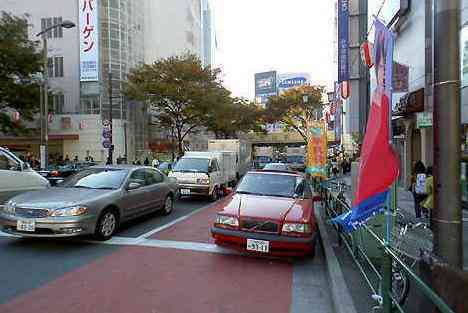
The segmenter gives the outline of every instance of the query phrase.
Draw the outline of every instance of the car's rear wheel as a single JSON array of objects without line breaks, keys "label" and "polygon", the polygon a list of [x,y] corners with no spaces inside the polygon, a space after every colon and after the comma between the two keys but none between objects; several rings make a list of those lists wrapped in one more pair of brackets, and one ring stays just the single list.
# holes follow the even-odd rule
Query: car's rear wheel
[{"label": "car's rear wheel", "polygon": [[103,212],[100,216],[97,223],[95,231],[95,237],[97,240],[104,241],[110,239],[115,232],[117,228],[118,222],[118,218],[116,212],[108,209]]},{"label": "car's rear wheel", "polygon": [[163,210],[162,210],[164,215],[168,215],[172,212],[174,207],[174,203],[173,199],[171,195],[168,195],[165,200],[163,208]]},{"label": "car's rear wheel", "polygon": [[213,202],[218,200],[219,196],[219,189],[216,185],[213,190],[212,194],[210,198],[211,202],[212,200]]}]

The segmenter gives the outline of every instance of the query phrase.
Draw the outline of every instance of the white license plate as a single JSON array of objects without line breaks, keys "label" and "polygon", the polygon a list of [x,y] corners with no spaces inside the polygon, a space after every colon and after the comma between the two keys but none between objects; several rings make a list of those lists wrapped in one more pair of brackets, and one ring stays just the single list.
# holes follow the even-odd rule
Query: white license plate
[{"label": "white license plate", "polygon": [[268,253],[269,251],[269,241],[260,240],[248,239],[247,240],[247,250],[251,251],[255,251],[259,252]]},{"label": "white license plate", "polygon": [[28,221],[18,220],[17,223],[17,230],[19,231],[34,232],[35,230],[35,221]]},{"label": "white license plate", "polygon": [[190,190],[188,189],[181,189],[181,195],[190,195]]}]

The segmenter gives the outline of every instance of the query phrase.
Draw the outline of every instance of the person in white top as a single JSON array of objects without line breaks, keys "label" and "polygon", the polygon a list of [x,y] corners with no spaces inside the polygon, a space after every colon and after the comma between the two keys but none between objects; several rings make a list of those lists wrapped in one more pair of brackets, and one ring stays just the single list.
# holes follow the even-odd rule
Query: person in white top
[{"label": "person in white top", "polygon": [[159,166],[159,160],[156,158],[155,157],[152,161],[152,166],[156,168]]}]

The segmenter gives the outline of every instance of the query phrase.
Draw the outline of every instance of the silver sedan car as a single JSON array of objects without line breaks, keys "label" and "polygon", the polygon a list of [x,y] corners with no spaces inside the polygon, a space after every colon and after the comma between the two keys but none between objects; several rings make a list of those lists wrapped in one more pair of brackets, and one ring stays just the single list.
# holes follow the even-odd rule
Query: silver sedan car
[{"label": "silver sedan car", "polygon": [[174,201],[179,196],[177,182],[169,178],[157,169],[149,167],[119,165],[114,166],[91,167],[70,177],[57,186],[45,190],[28,192],[17,196],[11,199],[4,205],[0,207],[0,226],[3,231],[12,234],[30,237],[68,237],[89,234],[93,234],[98,240],[107,240],[113,235],[119,225],[123,222],[154,211],[161,210],[165,214],[170,214],[174,206]]}]

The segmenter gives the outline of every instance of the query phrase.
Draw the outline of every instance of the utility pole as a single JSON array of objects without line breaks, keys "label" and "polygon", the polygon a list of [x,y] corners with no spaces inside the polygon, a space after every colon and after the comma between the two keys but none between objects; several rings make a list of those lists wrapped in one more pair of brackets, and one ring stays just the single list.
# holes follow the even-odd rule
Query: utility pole
[{"label": "utility pole", "polygon": [[460,0],[434,0],[434,31],[433,46],[434,84],[433,88],[434,96],[434,208],[434,251],[436,255],[449,264],[457,268],[461,268],[463,252],[462,237],[462,220],[460,174],[460,129],[461,125],[460,114],[460,38],[459,34],[460,26]]},{"label": "utility pole", "polygon": [[43,92],[43,96],[41,112],[43,112],[42,116],[41,125],[41,142],[40,151],[41,169],[47,169],[48,165],[48,67],[48,56],[47,37],[47,33],[42,34],[43,44],[43,64],[44,68],[43,75],[43,86],[42,88]]},{"label": "utility pole", "polygon": [[109,137],[110,144],[108,150],[108,155],[107,164],[109,165],[113,164],[113,151],[114,147],[113,142],[113,93],[112,78],[112,74],[111,70],[109,70],[108,74],[108,78],[109,86],[108,84],[109,98],[109,111],[110,131],[110,139]]}]

